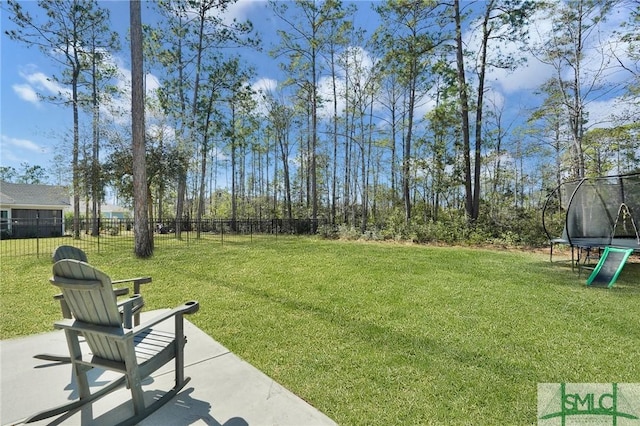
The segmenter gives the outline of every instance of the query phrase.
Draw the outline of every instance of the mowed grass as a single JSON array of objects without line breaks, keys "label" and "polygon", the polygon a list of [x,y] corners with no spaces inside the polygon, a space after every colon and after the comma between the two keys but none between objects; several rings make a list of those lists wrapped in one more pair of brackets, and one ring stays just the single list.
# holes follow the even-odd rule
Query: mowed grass
[{"label": "mowed grass", "polygon": [[[640,382],[640,262],[628,263],[612,290],[585,287],[586,275],[578,276],[567,263],[548,263],[548,253],[355,242],[328,241],[312,238],[255,238],[251,240],[157,249],[152,260],[136,260],[131,253],[88,253],[91,262],[115,278],[143,275],[153,275],[153,283],[143,289],[148,309],[171,307],[190,299],[198,299],[202,310],[188,319],[225,346],[343,425],[396,424],[536,424],[536,384],[543,382]],[[61,314],[51,297],[57,291],[47,283],[51,266],[49,259],[28,257],[2,258],[1,310],[2,338],[47,331]]]}]

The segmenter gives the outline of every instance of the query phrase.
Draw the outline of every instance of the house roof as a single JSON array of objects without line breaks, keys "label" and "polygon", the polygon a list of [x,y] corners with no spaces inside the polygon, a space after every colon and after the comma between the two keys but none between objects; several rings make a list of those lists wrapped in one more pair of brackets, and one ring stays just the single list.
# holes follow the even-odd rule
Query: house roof
[{"label": "house roof", "polygon": [[[102,214],[109,213],[132,213],[132,210],[129,208],[117,205],[105,203],[101,203],[100,210]],[[88,206],[87,201],[80,200],[80,207],[81,211],[87,210]]]},{"label": "house roof", "polygon": [[62,207],[70,205],[69,190],[63,186],[32,184],[18,184],[0,181],[0,204],[11,206],[57,206]]}]

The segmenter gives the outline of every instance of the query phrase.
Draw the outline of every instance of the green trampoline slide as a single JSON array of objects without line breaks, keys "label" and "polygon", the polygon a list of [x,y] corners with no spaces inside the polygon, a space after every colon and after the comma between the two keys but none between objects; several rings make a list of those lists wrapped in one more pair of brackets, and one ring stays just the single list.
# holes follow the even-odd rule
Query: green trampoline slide
[{"label": "green trampoline slide", "polygon": [[597,265],[587,280],[586,285],[589,286],[598,286],[611,288],[614,284],[623,268],[627,260],[633,251],[633,249],[625,249],[606,246],[604,251]]}]

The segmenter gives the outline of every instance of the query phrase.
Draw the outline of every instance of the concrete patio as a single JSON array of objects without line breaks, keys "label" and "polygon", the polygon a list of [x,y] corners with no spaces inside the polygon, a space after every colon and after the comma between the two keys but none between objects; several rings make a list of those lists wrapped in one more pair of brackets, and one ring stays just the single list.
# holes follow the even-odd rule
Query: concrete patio
[{"label": "concrete patio", "polygon": [[[185,348],[185,375],[192,379],[180,393],[164,406],[143,421],[140,425],[220,425],[231,426],[254,425],[336,425],[331,419],[232,353],[185,319],[185,332],[188,342]],[[19,425],[30,415],[65,403],[78,397],[70,364],[60,364],[33,358],[37,354],[46,353],[68,355],[64,334],[61,330],[48,333],[9,340],[0,341],[0,425]],[[82,409],[31,424],[42,425],[113,425],[131,416],[133,412],[129,389],[121,388]],[[143,382],[145,397],[150,401],[156,396],[171,388],[174,380],[173,363],[169,363]],[[94,369],[90,376],[92,391],[118,377],[116,373]],[[142,321],[157,315],[160,311],[143,313]],[[171,330],[172,320],[165,324]]]}]

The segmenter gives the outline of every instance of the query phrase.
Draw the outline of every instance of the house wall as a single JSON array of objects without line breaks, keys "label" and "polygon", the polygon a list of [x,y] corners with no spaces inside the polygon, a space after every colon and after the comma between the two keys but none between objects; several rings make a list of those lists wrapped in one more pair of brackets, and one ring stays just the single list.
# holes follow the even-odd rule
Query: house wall
[{"label": "house wall", "polygon": [[12,238],[54,237],[63,235],[64,231],[64,225],[62,209],[10,209],[7,214],[6,223],[2,224],[4,232],[5,225]]},{"label": "house wall", "polygon": [[105,218],[110,219],[123,219],[126,217],[125,216],[124,212],[103,212],[102,216]]}]

